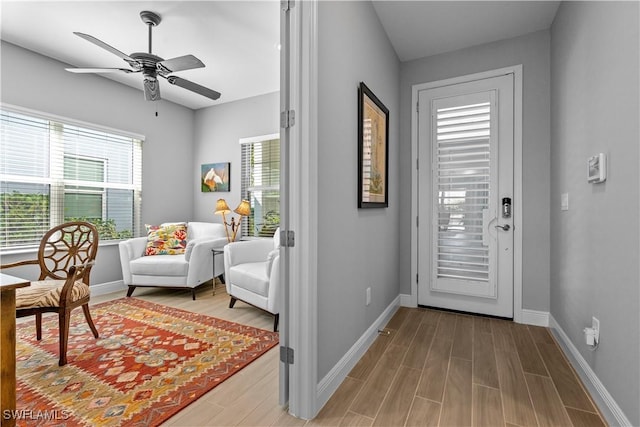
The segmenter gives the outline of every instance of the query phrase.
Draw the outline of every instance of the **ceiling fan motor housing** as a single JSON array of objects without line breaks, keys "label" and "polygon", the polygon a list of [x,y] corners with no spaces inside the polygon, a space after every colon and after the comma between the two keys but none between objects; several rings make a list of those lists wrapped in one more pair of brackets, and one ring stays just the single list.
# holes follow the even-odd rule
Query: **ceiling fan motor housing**
[{"label": "ceiling fan motor housing", "polygon": [[153,12],[149,11],[140,11],[140,16],[143,22],[148,25],[155,26],[159,25],[161,21],[161,17],[157,14]]}]

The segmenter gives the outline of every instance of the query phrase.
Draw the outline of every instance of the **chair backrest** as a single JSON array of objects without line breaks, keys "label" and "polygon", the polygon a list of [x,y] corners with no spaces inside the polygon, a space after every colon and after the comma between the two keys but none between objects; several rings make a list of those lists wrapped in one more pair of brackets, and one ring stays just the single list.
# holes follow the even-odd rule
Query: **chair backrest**
[{"label": "chair backrest", "polygon": [[226,236],[224,225],[219,223],[195,222],[189,222],[187,230],[188,230],[188,239],[190,240],[198,238],[209,237],[209,238],[224,237]]},{"label": "chair backrest", "polygon": [[[38,260],[41,272],[39,280],[51,279],[60,280],[67,279],[71,266],[92,263],[96,257],[99,240],[99,235],[95,225],[82,221],[74,221],[62,224],[52,228],[44,235],[40,243],[38,254]],[[89,276],[91,264],[83,271],[83,282],[89,286]]]}]

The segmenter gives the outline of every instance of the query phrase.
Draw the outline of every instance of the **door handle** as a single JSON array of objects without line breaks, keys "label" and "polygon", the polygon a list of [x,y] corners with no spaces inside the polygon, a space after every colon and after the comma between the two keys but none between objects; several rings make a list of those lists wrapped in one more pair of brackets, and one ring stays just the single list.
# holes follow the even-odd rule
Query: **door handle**
[{"label": "door handle", "polygon": [[495,225],[495,228],[499,228],[503,230],[504,231],[509,231],[511,227],[510,226],[509,224],[504,224],[506,225]]}]

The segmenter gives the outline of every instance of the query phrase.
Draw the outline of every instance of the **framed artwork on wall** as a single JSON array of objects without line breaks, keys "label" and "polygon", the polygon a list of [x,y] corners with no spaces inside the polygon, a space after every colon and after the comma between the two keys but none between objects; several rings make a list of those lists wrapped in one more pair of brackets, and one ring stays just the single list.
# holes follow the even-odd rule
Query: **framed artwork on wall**
[{"label": "framed artwork on wall", "polygon": [[389,132],[389,111],[365,84],[361,81],[358,91],[358,208],[373,208],[388,207],[388,154]]},{"label": "framed artwork on wall", "polygon": [[230,192],[230,165],[229,161],[224,163],[219,163],[201,164],[201,192]]}]

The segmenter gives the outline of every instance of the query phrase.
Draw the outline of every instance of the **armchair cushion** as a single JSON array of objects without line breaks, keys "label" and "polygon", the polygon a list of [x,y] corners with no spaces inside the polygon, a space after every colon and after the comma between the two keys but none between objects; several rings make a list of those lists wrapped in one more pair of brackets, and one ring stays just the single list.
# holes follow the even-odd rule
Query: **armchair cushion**
[{"label": "armchair cushion", "polygon": [[189,264],[185,259],[185,255],[164,255],[166,256],[141,257],[131,261],[129,264],[131,273],[135,275],[168,276],[186,276],[188,272]]},{"label": "armchair cushion", "polygon": [[[66,280],[44,280],[31,282],[31,286],[24,288],[16,289],[16,310],[39,307],[60,307],[60,300],[62,289]],[[72,300],[75,301],[90,295],[89,287],[78,279],[75,283],[72,289]]]},{"label": "armchair cushion", "polygon": [[187,244],[187,226],[183,223],[180,224],[146,225],[148,235],[145,255],[171,255],[182,254],[185,252]]}]

